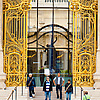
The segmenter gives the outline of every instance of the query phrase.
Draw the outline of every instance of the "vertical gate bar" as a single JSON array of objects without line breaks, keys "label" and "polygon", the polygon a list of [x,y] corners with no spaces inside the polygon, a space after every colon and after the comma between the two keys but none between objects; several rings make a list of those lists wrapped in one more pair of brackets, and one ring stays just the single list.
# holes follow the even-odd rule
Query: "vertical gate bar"
[{"label": "vertical gate bar", "polygon": [[[53,1],[52,4],[53,7],[52,12],[52,32],[51,43],[51,47],[53,47],[54,35],[54,0],[51,1]],[[54,49],[50,49],[51,53],[50,57],[51,56],[50,60],[51,58],[50,67],[50,72],[52,75],[53,62],[53,53]]]},{"label": "vertical gate bar", "polygon": [[[37,58],[36,56],[37,60],[38,63],[38,2],[40,1],[37,0],[37,29],[36,40],[37,40],[36,44],[37,50],[36,48]],[[37,63],[37,67],[38,69],[38,65]]]},{"label": "vertical gate bar", "polygon": [[22,25],[23,20],[22,22],[23,18],[22,19],[23,16],[21,14],[21,36],[20,36],[22,40],[22,35],[23,33],[22,28],[23,26],[22,27],[23,23]]},{"label": "vertical gate bar", "polygon": [[16,100],[17,100],[17,86],[16,88]]},{"label": "vertical gate bar", "polygon": [[15,100],[17,100],[17,87],[15,87]]},{"label": "vertical gate bar", "polygon": [[[22,66],[19,66],[19,74],[18,72],[19,76],[19,83],[20,81],[20,67]],[[19,26],[18,28],[19,28],[19,29],[16,30],[19,30],[20,32],[20,27],[20,23],[19,25],[20,22],[20,16],[19,19],[19,24],[18,22]],[[17,40],[19,40],[21,38],[18,36]],[[21,65],[20,59],[19,61],[19,65]],[[17,37],[17,33],[16,31],[16,35]],[[20,33],[19,32],[19,34],[20,34]]]},{"label": "vertical gate bar", "polygon": [[[76,76],[76,65],[77,67],[76,63],[77,59],[76,58],[77,54],[76,53],[77,41],[77,13],[79,12],[75,12],[75,34],[74,32],[75,36],[74,39],[75,37],[75,55],[74,53],[75,59],[75,71],[74,69],[75,73],[75,81],[77,77]],[[74,27],[73,26],[73,28],[74,28]],[[79,72],[80,72],[80,71],[79,70]]]},{"label": "vertical gate bar", "polygon": [[[69,69],[70,66],[69,65],[69,52],[70,54],[69,46],[69,42],[70,44],[69,39],[69,32],[68,34],[68,76],[69,74],[70,67]],[[68,0],[68,31],[69,31],[69,27],[70,19],[70,15],[69,4],[70,2]]]},{"label": "vertical gate bar", "polygon": [[[3,18],[4,22],[4,58],[5,56],[4,60],[6,60],[6,55],[5,51],[6,45],[6,11],[4,11],[4,20]],[[4,69],[5,73],[7,73],[6,70],[5,71]],[[4,67],[5,67],[5,63],[4,62]],[[5,68],[5,69],[6,69],[7,68]]]},{"label": "vertical gate bar", "polygon": [[87,33],[86,29],[87,25],[86,27],[87,23],[87,20],[86,22],[87,18],[85,18],[84,20],[85,24],[84,22],[85,27],[84,25],[85,29],[85,37],[86,39],[86,35]]},{"label": "vertical gate bar", "polygon": [[26,72],[27,74],[27,46],[28,48],[27,43],[28,31],[28,10],[26,13],[26,50],[25,48],[26,52],[26,58],[25,56],[26,60],[26,65],[25,69],[26,67],[24,75],[25,78],[23,79],[23,83],[22,83],[25,87],[26,84],[25,79],[27,82]]},{"label": "vertical gate bar", "polygon": [[82,100],[82,87],[81,89],[81,100]]},{"label": "vertical gate bar", "polygon": [[13,100],[13,96],[14,90],[12,93],[12,100]]},{"label": "vertical gate bar", "polygon": [[[24,30],[22,34],[23,36],[23,38],[22,38],[24,42],[23,47],[24,47],[23,56],[24,69],[24,71],[25,71],[26,67],[25,69],[26,65],[26,22],[25,24],[26,20],[26,11],[23,12],[24,16],[22,17],[24,18],[23,22],[24,20],[23,25],[24,27],[23,31]],[[24,73],[26,72],[23,72],[22,73],[22,78],[24,78]],[[24,7],[24,9],[25,9],[25,8]],[[21,76],[20,75],[20,77],[21,77]]]},{"label": "vertical gate bar", "polygon": [[94,21],[95,24],[94,29],[95,27],[94,39],[95,44],[94,45],[94,54],[96,57],[96,32],[97,34],[96,26],[97,28],[96,23],[97,18],[96,15],[97,17],[96,11],[94,12],[95,16],[95,23]]},{"label": "vertical gate bar", "polygon": [[[37,48],[36,51],[37,56],[36,57],[37,62],[38,62],[38,4],[39,0],[37,0],[37,29],[36,40],[37,40],[36,45]],[[38,64],[37,63],[37,68],[38,68]]]},{"label": "vertical gate bar", "polygon": [[[75,70],[74,72],[75,64],[74,66],[75,62],[74,53],[75,52],[74,49],[75,51],[74,46],[74,34],[75,36],[74,31],[74,11],[73,14],[73,86],[74,84]],[[76,79],[75,78],[75,80],[76,80]]]},{"label": "vertical gate bar", "polygon": [[22,82],[22,97],[23,95],[23,80]]},{"label": "vertical gate bar", "polygon": [[19,30],[18,28],[19,32],[18,35],[19,35],[18,39],[20,39],[20,18],[19,16],[19,20],[18,23],[19,21],[18,25],[19,27],[18,26]]},{"label": "vertical gate bar", "polygon": [[75,82],[75,99],[76,97],[76,80]]}]

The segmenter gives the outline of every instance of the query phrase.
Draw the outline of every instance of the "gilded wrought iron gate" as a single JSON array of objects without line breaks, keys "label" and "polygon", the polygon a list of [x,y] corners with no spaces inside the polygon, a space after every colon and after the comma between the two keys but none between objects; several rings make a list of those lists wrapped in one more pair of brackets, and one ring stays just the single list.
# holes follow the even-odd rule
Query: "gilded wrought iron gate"
[{"label": "gilded wrought iron gate", "polygon": [[27,25],[28,11],[30,8],[30,0],[3,0],[3,20],[4,36],[4,71],[7,75],[6,84],[8,86],[15,86],[19,84],[24,77],[24,79],[24,85],[25,83],[26,77],[25,79],[24,76],[27,71],[27,27],[28,27]]},{"label": "gilded wrought iron gate", "polygon": [[[77,84],[77,85],[88,86],[93,86],[94,81],[93,80],[93,73],[95,72],[96,68],[96,38],[97,30],[96,32],[97,26],[97,20],[98,0],[69,0],[70,2],[70,8],[73,12],[73,82],[75,83],[76,80]],[[3,18],[4,46],[4,71],[7,75],[6,84],[8,86],[14,86],[20,83],[20,82],[24,76],[27,71],[27,21],[28,11],[30,8],[30,4],[31,0],[3,0]],[[27,79],[24,79],[24,83],[25,85],[25,80]]]},{"label": "gilded wrought iron gate", "polygon": [[70,8],[73,12],[73,82],[75,83],[76,80],[76,85],[87,86],[93,86],[94,83],[93,78],[93,74],[96,70],[96,42],[97,26],[97,20],[98,4],[98,0],[70,0]]}]

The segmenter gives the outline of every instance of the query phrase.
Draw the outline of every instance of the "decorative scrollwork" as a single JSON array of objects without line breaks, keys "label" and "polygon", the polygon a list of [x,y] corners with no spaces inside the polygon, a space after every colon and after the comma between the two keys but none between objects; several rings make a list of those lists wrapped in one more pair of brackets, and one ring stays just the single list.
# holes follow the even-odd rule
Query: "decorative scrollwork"
[{"label": "decorative scrollwork", "polygon": [[26,11],[30,10],[32,6],[31,6],[30,2],[32,1],[30,0],[8,0],[10,1],[4,0],[3,3],[3,11],[6,11],[12,9],[16,9],[20,10],[24,11],[22,10]]},{"label": "decorative scrollwork", "polygon": [[74,11],[78,11],[80,8],[80,4],[78,2],[74,1],[75,2],[71,2],[70,7],[71,10]]},{"label": "decorative scrollwork", "polygon": [[95,2],[91,5],[91,7],[93,10],[94,11],[98,12],[98,2],[97,1]]},{"label": "decorative scrollwork", "polygon": [[3,2],[3,10],[7,10],[5,11],[9,10],[10,6],[10,4],[6,2]]},{"label": "decorative scrollwork", "polygon": [[96,11],[98,10],[98,0],[69,0],[70,2],[70,9],[73,11],[79,11],[80,9],[84,9]]},{"label": "decorative scrollwork", "polygon": [[[31,6],[30,4],[30,0],[4,0],[3,3],[3,8],[4,16],[3,14],[4,18],[3,16],[4,22],[3,20],[4,28],[4,71],[7,75],[6,84],[8,86],[14,86],[19,84],[22,78],[23,79],[25,75],[25,74],[27,71],[27,58],[26,60],[27,56],[27,18],[28,20],[27,15],[29,13],[27,13]],[[23,82],[24,86],[26,84],[25,81],[26,80],[25,78]]]},{"label": "decorative scrollwork", "polygon": [[97,35],[96,30],[97,25],[96,20],[97,20],[98,4],[98,0],[70,0],[70,9],[74,12],[73,15],[73,30],[74,28],[73,34],[74,38],[73,36],[73,82],[77,81],[77,85],[85,86],[89,86],[92,87],[94,83],[93,78],[93,73],[95,73],[96,69],[96,33]]},{"label": "decorative scrollwork", "polygon": [[31,9],[31,4],[29,3],[23,3],[20,5],[22,10],[27,11]]}]

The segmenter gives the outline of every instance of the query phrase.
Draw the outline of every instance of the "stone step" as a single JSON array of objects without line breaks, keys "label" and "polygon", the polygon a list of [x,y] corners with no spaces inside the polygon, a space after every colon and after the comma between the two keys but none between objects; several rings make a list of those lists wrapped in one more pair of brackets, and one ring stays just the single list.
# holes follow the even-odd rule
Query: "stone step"
[{"label": "stone step", "polygon": [[[36,87],[35,90],[36,95],[35,98],[32,99],[36,100],[44,100],[45,98],[45,94],[43,92],[43,87]],[[18,100],[31,100],[28,95],[29,90],[27,89],[29,88],[26,88],[23,96],[21,96],[20,92],[21,94],[21,90],[18,94]],[[51,100],[56,100],[56,89],[57,88],[53,87],[53,91],[51,95]],[[62,98],[63,96],[63,100],[65,100],[65,95],[63,90],[62,94],[63,92]],[[19,91],[21,89],[19,86]],[[63,89],[64,91],[64,86]],[[26,91],[27,91],[27,92],[26,93]]]},{"label": "stone step", "polygon": [[12,91],[12,89],[8,89],[10,90],[0,90],[0,100],[7,100],[7,99],[11,93]]},{"label": "stone step", "polygon": [[[100,100],[100,97],[91,97],[90,100]],[[78,98],[73,98],[70,100],[81,100],[81,97],[76,97]],[[82,98],[82,100],[83,100],[83,99]]]},{"label": "stone step", "polygon": [[[83,89],[84,91],[88,91],[88,93],[90,95],[91,100],[100,100],[100,90],[93,90],[93,87],[83,87]],[[74,90],[73,92],[74,94],[72,95],[72,100],[81,100],[81,91],[80,91],[81,89],[78,86],[76,89],[77,92],[76,92],[76,98],[75,98],[75,89]],[[82,92],[82,98],[84,96]],[[75,88],[75,87],[74,87]],[[79,92],[80,91],[80,92]]]},{"label": "stone step", "polygon": [[[43,92],[43,87],[36,87],[35,90],[36,95],[35,98],[31,99],[29,97],[29,92],[28,88],[24,87],[23,88],[24,92],[23,90],[23,96],[21,95],[22,87],[18,87],[17,90],[17,100],[45,100],[45,94]],[[96,91],[91,88],[85,88],[83,89],[88,91],[90,96],[91,96],[91,100],[100,100],[100,96],[99,98],[100,94],[100,90],[98,90]],[[77,94],[75,99],[75,93],[73,88],[73,90],[72,99],[70,100],[81,100],[81,91],[80,90],[82,89],[78,88],[77,87],[77,92],[79,94]],[[56,87],[53,87],[53,90],[51,96],[51,100],[57,100],[56,97]],[[64,92],[64,86],[62,89],[62,100],[66,100],[66,96]],[[6,100],[6,98],[4,95],[3,98],[0,96],[0,100]],[[8,88],[6,91],[10,91],[11,94],[11,89],[13,89],[13,87]],[[14,96],[14,99],[13,100],[15,100],[15,92],[13,96]],[[12,98],[11,96],[10,100],[12,100]],[[3,91],[2,94],[0,95],[3,95]]]}]

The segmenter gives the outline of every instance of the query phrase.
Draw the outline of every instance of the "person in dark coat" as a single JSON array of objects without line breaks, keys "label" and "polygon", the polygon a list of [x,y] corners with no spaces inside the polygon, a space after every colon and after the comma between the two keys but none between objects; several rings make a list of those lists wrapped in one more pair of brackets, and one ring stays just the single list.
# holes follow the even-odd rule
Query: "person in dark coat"
[{"label": "person in dark coat", "polygon": [[33,76],[32,78],[32,74],[30,72],[29,77],[27,80],[27,85],[29,88],[29,94],[30,98],[35,97],[35,94],[34,89],[36,86],[35,80]]},{"label": "person in dark coat", "polygon": [[45,93],[45,100],[47,100],[47,97],[49,97],[49,100],[51,100],[52,87],[52,83],[49,79],[49,77],[47,77],[45,82],[44,83],[43,90]]},{"label": "person in dark coat", "polygon": [[41,70],[40,68],[39,73],[41,73],[43,74],[40,74],[40,78],[41,86],[43,86],[44,78],[45,77],[44,72],[43,66],[41,66]]},{"label": "person in dark coat", "polygon": [[[71,83],[71,81],[72,80],[68,79],[68,83],[65,84],[65,90],[66,96],[66,100],[71,100],[71,95],[73,92],[73,87]],[[69,94],[69,99],[68,97]]]}]

